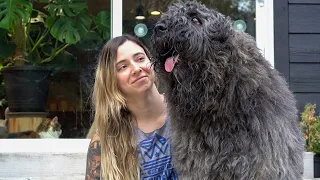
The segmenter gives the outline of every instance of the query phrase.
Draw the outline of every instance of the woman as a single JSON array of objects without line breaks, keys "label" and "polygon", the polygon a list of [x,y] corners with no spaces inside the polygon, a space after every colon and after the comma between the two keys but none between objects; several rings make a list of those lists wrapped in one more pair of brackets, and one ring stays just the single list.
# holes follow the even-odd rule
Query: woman
[{"label": "woman", "polygon": [[106,43],[101,52],[97,68],[93,93],[93,103],[95,110],[94,123],[97,129],[91,140],[88,151],[86,179],[98,179],[113,180],[133,180],[150,178],[159,179],[177,179],[177,175],[172,167],[171,160],[171,147],[169,137],[170,123],[166,117],[166,106],[163,95],[159,93],[155,85],[155,78],[153,69],[151,67],[150,54],[144,45],[134,37],[129,35],[125,35],[115,38]]}]

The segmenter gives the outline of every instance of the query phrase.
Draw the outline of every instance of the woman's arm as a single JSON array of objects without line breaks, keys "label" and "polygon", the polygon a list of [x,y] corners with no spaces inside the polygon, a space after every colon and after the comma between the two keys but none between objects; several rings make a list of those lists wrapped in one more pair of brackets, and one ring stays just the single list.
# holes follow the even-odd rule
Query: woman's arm
[{"label": "woman's arm", "polygon": [[98,135],[94,135],[91,140],[90,144],[89,145],[87,156],[86,173],[86,175],[85,180],[100,180],[101,154],[101,149],[100,138]]}]

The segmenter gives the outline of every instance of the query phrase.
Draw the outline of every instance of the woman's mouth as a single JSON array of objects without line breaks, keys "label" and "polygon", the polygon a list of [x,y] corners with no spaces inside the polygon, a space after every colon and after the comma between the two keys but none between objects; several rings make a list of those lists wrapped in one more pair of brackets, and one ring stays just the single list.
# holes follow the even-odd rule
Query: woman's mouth
[{"label": "woman's mouth", "polygon": [[146,76],[143,76],[139,77],[132,82],[133,85],[135,83],[141,81],[146,78],[148,77]]}]

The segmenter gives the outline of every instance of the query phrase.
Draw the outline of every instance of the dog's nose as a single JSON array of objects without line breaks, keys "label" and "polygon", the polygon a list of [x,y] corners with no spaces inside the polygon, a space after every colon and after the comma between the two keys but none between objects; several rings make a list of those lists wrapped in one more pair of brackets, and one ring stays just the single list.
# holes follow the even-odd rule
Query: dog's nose
[{"label": "dog's nose", "polygon": [[155,29],[156,33],[161,33],[166,32],[167,28],[166,24],[162,23],[158,23],[155,25]]}]

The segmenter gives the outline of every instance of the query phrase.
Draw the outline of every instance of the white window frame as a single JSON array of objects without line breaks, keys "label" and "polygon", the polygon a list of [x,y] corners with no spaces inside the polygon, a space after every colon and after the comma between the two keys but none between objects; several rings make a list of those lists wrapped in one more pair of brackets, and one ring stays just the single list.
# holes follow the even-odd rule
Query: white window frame
[{"label": "white window frame", "polygon": [[123,35],[122,34],[122,29],[123,29],[122,25],[123,21],[123,13],[122,15],[123,5],[122,7],[123,2],[122,1],[124,0],[111,0],[111,29],[112,27],[111,34],[111,38],[112,38]]},{"label": "white window frame", "polygon": [[[261,51],[265,58],[269,61],[273,68],[274,66],[274,28],[273,1],[275,0],[256,0],[256,40],[258,48],[262,50]],[[263,4],[261,7],[261,3]]]}]

